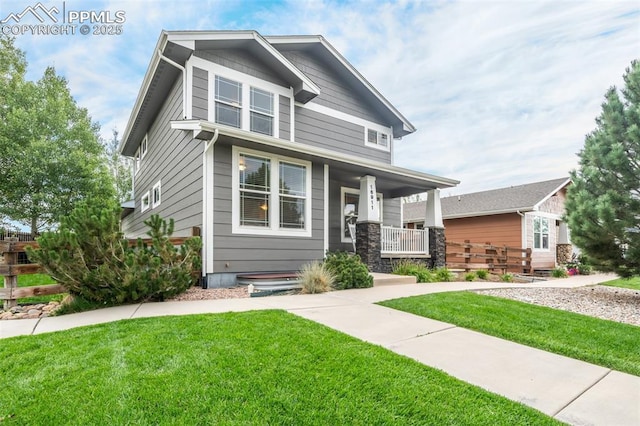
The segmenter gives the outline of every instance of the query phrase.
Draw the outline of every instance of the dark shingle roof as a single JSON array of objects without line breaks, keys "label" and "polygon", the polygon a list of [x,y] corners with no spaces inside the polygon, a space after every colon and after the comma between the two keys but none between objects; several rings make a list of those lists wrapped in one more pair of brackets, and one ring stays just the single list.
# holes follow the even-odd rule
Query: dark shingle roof
[{"label": "dark shingle roof", "polygon": [[[468,217],[522,211],[529,211],[542,201],[552,195],[569,181],[568,177],[551,180],[467,194],[442,198],[441,202],[443,218]],[[414,221],[424,219],[426,201],[405,204],[403,208],[404,221]]]}]

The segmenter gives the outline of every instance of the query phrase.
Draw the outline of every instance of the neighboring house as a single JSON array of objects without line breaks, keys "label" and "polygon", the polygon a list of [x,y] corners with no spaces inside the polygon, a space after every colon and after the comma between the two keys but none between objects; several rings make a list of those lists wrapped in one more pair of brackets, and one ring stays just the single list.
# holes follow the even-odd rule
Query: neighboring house
[{"label": "neighboring house", "polygon": [[[446,240],[460,242],[468,240],[475,244],[489,242],[494,245],[502,245],[532,249],[532,269],[550,269],[568,260],[572,252],[567,225],[563,220],[567,186],[571,183],[569,178],[561,178],[552,180],[443,198],[441,204]],[[403,206],[404,226],[408,228],[419,228],[423,226],[424,216],[424,201],[415,203],[408,203]]]},{"label": "neighboring house", "polygon": [[[321,36],[288,36],[264,37],[254,31],[162,31],[122,139],[121,155],[134,158],[134,199],[123,211],[123,230],[129,238],[145,235],[143,221],[153,214],[175,219],[175,236],[189,235],[193,227],[200,227],[203,244],[203,272],[210,287],[233,285],[239,273],[297,270],[302,264],[323,258],[327,250],[353,250],[348,221],[358,221],[358,243],[364,259],[368,245],[377,245],[366,232],[380,232],[380,225],[402,228],[401,197],[428,191],[437,200],[440,188],[454,187],[458,181],[393,166],[393,148],[397,140],[416,131],[412,124]],[[430,205],[434,236],[441,227],[439,203]],[[380,269],[378,265],[368,261],[371,270]],[[359,224],[378,224],[367,229]]]}]

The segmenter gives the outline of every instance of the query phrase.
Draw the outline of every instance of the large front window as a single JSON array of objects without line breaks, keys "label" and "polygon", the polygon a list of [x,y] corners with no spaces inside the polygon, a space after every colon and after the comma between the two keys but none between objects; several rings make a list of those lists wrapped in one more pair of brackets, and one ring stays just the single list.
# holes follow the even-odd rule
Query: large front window
[{"label": "large front window", "polygon": [[536,216],[533,221],[534,233],[534,249],[549,249],[549,219],[547,218]]},{"label": "large front window", "polygon": [[311,235],[311,163],[234,147],[233,203],[233,233],[288,235]]}]

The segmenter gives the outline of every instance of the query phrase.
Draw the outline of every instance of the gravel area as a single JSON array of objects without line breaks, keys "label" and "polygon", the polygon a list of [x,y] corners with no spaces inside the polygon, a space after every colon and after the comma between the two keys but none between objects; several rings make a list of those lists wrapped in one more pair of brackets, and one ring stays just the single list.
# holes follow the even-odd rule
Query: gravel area
[{"label": "gravel area", "polygon": [[636,290],[605,286],[591,286],[571,289],[563,288],[520,288],[487,290],[477,291],[477,293],[495,296],[564,310],[608,320],[640,326],[640,291]]},{"label": "gravel area", "polygon": [[248,298],[249,296],[248,290],[246,286],[240,286],[229,288],[208,289],[204,289],[195,286],[190,288],[185,292],[171,299],[172,300],[180,301],[199,300],[227,299],[242,298]]}]

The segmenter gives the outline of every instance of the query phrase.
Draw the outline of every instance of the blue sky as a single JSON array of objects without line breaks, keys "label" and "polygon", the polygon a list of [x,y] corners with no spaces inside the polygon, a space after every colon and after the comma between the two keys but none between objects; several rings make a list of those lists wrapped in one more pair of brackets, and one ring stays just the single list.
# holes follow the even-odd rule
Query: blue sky
[{"label": "blue sky", "polygon": [[[623,72],[633,59],[640,57],[640,4],[636,1],[366,1],[188,1],[42,1],[43,6],[67,11],[124,12],[121,35],[17,35],[16,45],[27,52],[30,79],[38,79],[49,64],[68,80],[73,97],[102,125],[102,135],[108,139],[113,128],[123,131],[161,30],[191,30],[254,29],[265,35],[321,34],[331,43],[418,128],[417,132],[396,143],[395,165],[461,180],[459,187],[442,192],[446,196],[566,176],[577,164],[577,153],[583,145],[585,135],[594,129],[605,91],[613,84],[621,88]],[[38,2],[0,0],[0,20]],[[27,15],[22,23],[38,23]]]}]

